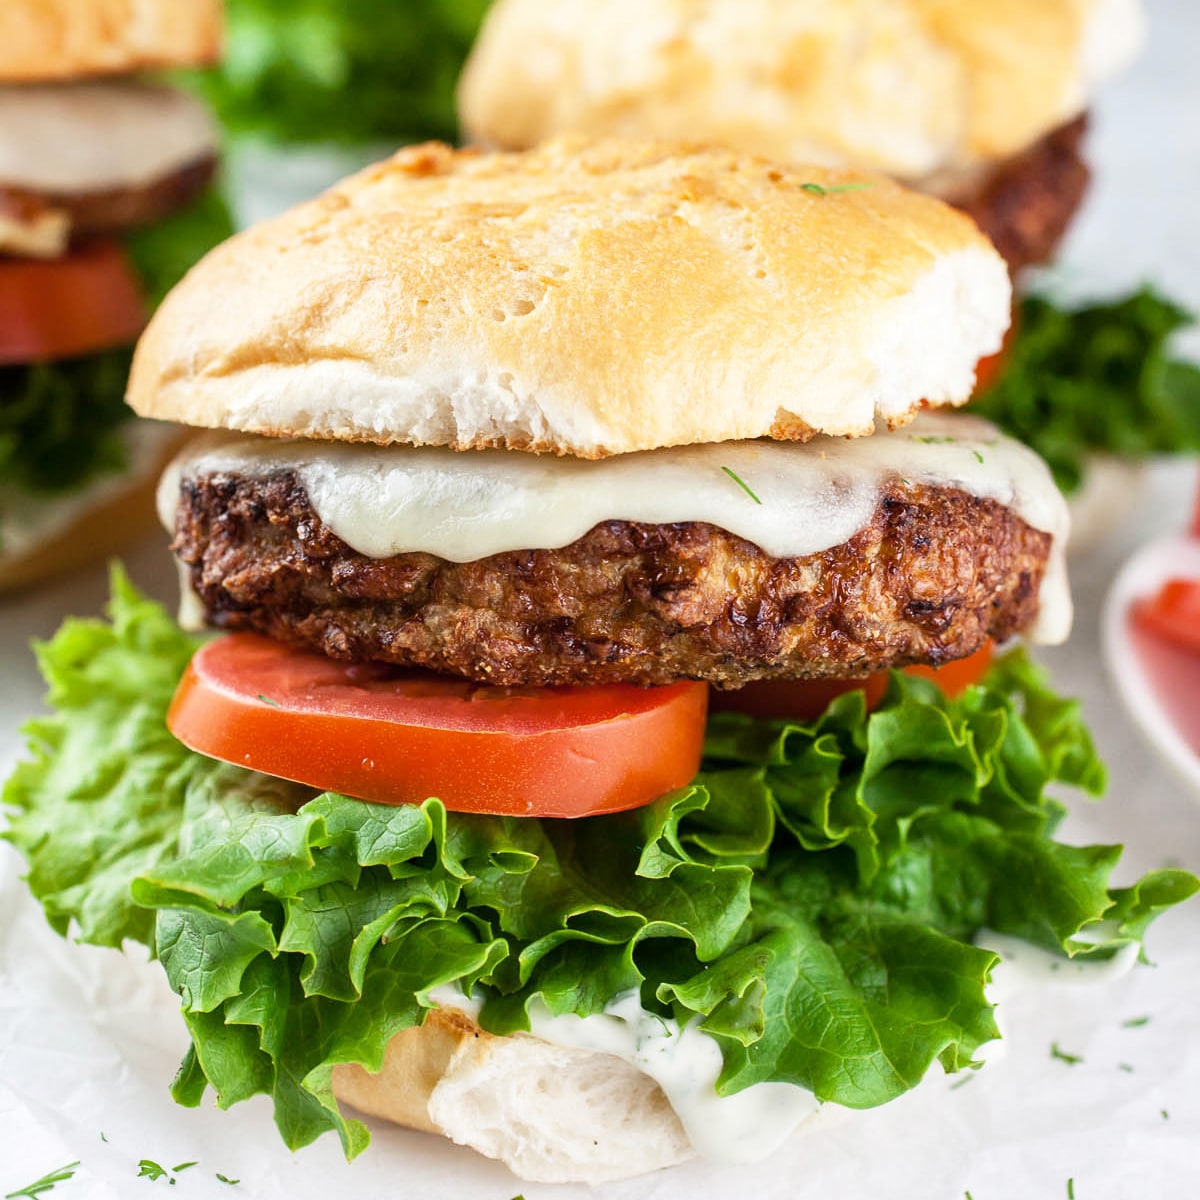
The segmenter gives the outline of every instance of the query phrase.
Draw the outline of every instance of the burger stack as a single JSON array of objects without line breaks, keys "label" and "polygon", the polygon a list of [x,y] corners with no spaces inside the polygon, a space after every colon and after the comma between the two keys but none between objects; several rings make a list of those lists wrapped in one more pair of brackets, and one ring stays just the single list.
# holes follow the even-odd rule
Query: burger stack
[{"label": "burger stack", "polygon": [[202,253],[231,232],[228,216],[212,188],[218,162],[216,132],[204,107],[184,91],[142,78],[148,73],[211,63],[220,51],[220,0],[6,0],[0,8],[0,589],[17,587],[114,548],[152,515],[151,488],[169,450],[170,432],[132,421],[122,401],[133,344],[157,301]]}]

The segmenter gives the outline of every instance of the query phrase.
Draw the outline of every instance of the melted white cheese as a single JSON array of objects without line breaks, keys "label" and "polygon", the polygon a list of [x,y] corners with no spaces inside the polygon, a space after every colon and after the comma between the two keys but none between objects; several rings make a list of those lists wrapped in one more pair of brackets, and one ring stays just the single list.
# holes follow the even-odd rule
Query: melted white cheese
[{"label": "melted white cheese", "polygon": [[1069,522],[1066,505],[1043,462],[1031,451],[975,417],[927,413],[905,428],[856,439],[819,438],[807,444],[758,440],[670,448],[589,461],[502,451],[455,452],[444,448],[361,445],[220,434],[197,442],[169,471],[159,495],[163,522],[173,531],[181,479],[228,472],[259,478],[283,471],[295,471],[322,522],[357,552],[376,559],[421,551],[461,563],[519,549],[552,549],[569,545],[604,520],[652,523],[707,522],[756,544],[772,557],[799,557],[822,552],[848,541],[871,521],[882,487],[898,478],[912,483],[959,489],[1009,506],[1032,527],[1053,536],[1052,554],[1042,583],[1035,639],[1053,645],[1066,639],[1072,615],[1064,558]]},{"label": "melted white cheese", "polygon": [[36,191],[74,193],[146,186],[215,151],[216,132],[204,104],[186,93],[167,87],[126,82],[101,82],[57,85],[0,85],[0,183]]}]

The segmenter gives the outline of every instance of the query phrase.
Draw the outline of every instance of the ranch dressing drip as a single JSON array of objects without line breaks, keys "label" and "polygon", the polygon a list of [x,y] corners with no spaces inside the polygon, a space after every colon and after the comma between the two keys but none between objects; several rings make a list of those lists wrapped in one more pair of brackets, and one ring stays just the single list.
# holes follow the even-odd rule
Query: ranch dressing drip
[{"label": "ranch dressing drip", "polygon": [[[546,1042],[573,1049],[614,1055],[653,1079],[661,1088],[700,1157],[723,1163],[751,1163],[767,1157],[794,1132],[831,1105],[822,1106],[808,1090],[785,1083],[759,1083],[728,1096],[717,1095],[716,1086],[723,1064],[719,1043],[692,1024],[681,1027],[677,1021],[644,1011],[636,991],[630,991],[613,998],[602,1013],[582,1018],[573,1014],[553,1016],[539,999],[529,1005],[531,1033]],[[458,1009],[477,1019],[481,1006],[451,984],[431,990],[429,999],[440,1006]]]},{"label": "ranch dressing drip", "polygon": [[[699,1158],[726,1163],[751,1163],[767,1157],[800,1127],[851,1111],[830,1103],[821,1104],[811,1093],[798,1086],[773,1082],[755,1084],[727,1097],[718,1095],[715,1087],[723,1065],[719,1044],[694,1024],[684,1025],[643,1010],[637,992],[629,991],[612,999],[601,1014],[553,1016],[538,998],[529,1005],[531,1033],[546,1042],[565,1047],[614,1055],[654,1079],[675,1111]],[[1002,956],[987,987],[988,1000],[1003,1006],[1017,994],[1062,984],[1100,985],[1124,976],[1138,960],[1138,946],[1125,946],[1107,961],[1069,960],[1012,937],[983,929],[975,943]],[[458,1010],[477,1020],[483,1005],[454,984],[432,988],[426,998],[436,1006]],[[1005,1042],[993,1040],[976,1051],[976,1062],[1000,1059]]]},{"label": "ranch dressing drip", "polygon": [[497,450],[457,452],[444,448],[366,445],[221,434],[198,443],[180,460],[164,484],[161,500],[163,521],[173,530],[180,480],[225,473],[261,478],[285,471],[295,472],[322,522],[356,551],[374,559],[421,551],[459,563],[511,550],[563,548],[606,519],[649,523],[706,522],[752,542],[774,558],[802,557],[845,543],[869,523],[884,487],[896,480],[959,490],[1009,506],[1032,527],[1053,535],[1053,547],[1042,584],[1035,640],[1053,645],[1066,639],[1072,616],[1064,559],[1069,521],[1067,508],[1044,463],[1029,449],[973,416],[926,413],[905,428],[854,439],[820,437],[808,443],[750,440],[661,449],[591,461]]}]

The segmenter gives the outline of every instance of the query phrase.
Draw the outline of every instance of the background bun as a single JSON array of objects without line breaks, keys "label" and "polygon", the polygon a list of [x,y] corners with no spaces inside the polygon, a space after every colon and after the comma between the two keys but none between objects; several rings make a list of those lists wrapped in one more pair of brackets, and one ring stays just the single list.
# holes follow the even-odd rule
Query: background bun
[{"label": "background bun", "polygon": [[424,1026],[403,1031],[390,1041],[381,1073],[375,1076],[356,1066],[334,1068],[334,1095],[362,1112],[425,1131],[440,1133],[504,1163],[524,1180],[597,1184],[653,1171],[694,1157],[691,1144],[663,1093],[650,1078],[615,1056],[557,1047],[526,1034],[500,1038],[486,1033],[460,1011],[438,1009],[431,1012]]},{"label": "background bun", "polygon": [[161,68],[195,66],[215,61],[221,50],[222,0],[0,0],[0,82],[52,81]]},{"label": "background bun", "polygon": [[963,402],[971,392],[976,361],[997,348],[1009,318],[1010,288],[1004,263],[969,220],[940,203],[884,181],[821,169],[786,168],[731,151],[616,141],[589,143],[567,139],[524,154],[486,156],[433,144],[410,149],[346,181],[323,197],[232,239],[201,262],[159,309],[137,350],[128,398],[142,415],[262,434],[476,448],[492,446],[594,457],[661,446],[751,438],[867,434],[877,418],[903,423],[924,403]]},{"label": "background bun", "polygon": [[522,148],[561,133],[703,138],[784,161],[858,165],[911,180],[1012,155],[1082,111],[1095,84],[1127,62],[1141,43],[1143,22],[1136,0],[649,0],[496,0],[460,84],[460,105],[466,136],[502,148]]}]

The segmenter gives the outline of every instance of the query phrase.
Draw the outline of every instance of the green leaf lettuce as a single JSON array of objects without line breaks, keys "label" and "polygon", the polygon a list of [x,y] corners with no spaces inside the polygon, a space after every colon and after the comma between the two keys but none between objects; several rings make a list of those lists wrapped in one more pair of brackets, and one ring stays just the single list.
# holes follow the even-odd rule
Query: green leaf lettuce
[{"label": "green leaf lettuce", "polygon": [[1067,847],[1051,838],[1064,810],[1045,790],[1057,780],[1100,791],[1104,777],[1075,705],[1055,697],[1022,654],[1004,657],[983,685],[950,702],[929,683],[897,674],[876,713],[850,693],[807,726],[722,715],[711,720],[705,765],[694,784],[633,813],[571,821],[462,816],[432,798],[420,807],[389,807],[306,790],[194,755],[168,735],[163,718],[177,679],[197,643],[117,575],[110,622],[71,621],[39,653],[55,712],[27,726],[31,756],[9,780],[3,799],[13,808],[9,838],[29,860],[29,884],[56,930],[112,947],[128,937],[152,947],[179,996],[193,1044],[173,1086],[177,1100],[195,1105],[210,1087],[223,1107],[262,1092],[272,1096],[279,1130],[293,1148],[335,1129],[349,1155],[366,1145],[365,1129],[340,1114],[329,1085],[334,1065],[353,1062],[378,1070],[389,1037],[424,1020],[430,989],[452,982],[483,1001],[481,1024],[498,1034],[526,1028],[535,997],[553,1013],[597,1014],[617,995],[637,990],[645,1008],[704,1028],[722,1047],[724,1094],[770,1079],[796,1084],[852,1108],[880,1105],[914,1086],[935,1062],[957,1071],[997,1032],[985,990],[996,956],[971,941],[985,926],[1069,956],[1104,957],[1141,937],[1148,920],[1198,887],[1181,871],[1157,871],[1127,890],[1110,889],[1118,847]]}]

